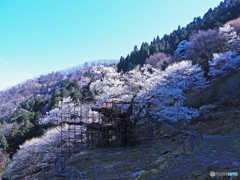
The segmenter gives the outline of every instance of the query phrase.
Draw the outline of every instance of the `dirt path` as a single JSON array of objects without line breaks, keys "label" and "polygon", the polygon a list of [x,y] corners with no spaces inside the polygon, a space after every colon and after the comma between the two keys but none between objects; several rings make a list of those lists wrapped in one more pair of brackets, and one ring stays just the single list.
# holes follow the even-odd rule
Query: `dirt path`
[{"label": "dirt path", "polygon": [[181,156],[177,158],[171,158],[171,164],[161,172],[162,176],[161,178],[165,180],[169,179],[170,180],[196,179],[212,179],[209,175],[211,171],[220,172],[238,172],[239,176],[231,179],[231,177],[215,177],[214,179],[228,179],[229,180],[240,179],[240,137],[239,134],[235,134],[231,135],[230,134],[225,136],[223,135],[204,135],[204,139],[199,147],[195,148],[193,152],[192,152],[186,156]]}]

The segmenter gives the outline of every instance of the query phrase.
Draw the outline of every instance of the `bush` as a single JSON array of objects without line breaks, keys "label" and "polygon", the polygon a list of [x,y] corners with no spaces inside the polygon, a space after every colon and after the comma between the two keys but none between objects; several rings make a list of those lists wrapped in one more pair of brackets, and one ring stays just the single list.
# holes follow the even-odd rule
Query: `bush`
[{"label": "bush", "polygon": [[169,56],[164,53],[158,52],[160,53],[156,53],[155,55],[155,52],[153,56],[152,54],[149,58],[147,58],[145,63],[148,64],[152,65],[152,67],[159,69],[165,69],[170,62],[171,60],[171,56]]}]

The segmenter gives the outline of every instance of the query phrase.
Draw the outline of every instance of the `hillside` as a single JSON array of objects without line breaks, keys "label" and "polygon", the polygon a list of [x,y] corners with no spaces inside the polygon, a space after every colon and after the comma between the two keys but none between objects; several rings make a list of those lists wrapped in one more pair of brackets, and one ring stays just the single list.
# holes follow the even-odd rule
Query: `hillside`
[{"label": "hillside", "polygon": [[[186,121],[182,120],[176,125],[180,129],[189,129],[197,131],[201,131],[206,134],[225,134],[231,132],[239,132],[239,126],[235,126],[239,123],[239,109],[237,105],[232,104],[230,99],[235,99],[238,103],[240,99],[236,99],[233,93],[224,93],[228,96],[223,102],[219,97],[215,99],[215,105],[208,101],[204,101],[196,99],[193,104],[200,104],[200,108],[199,110],[200,116],[196,118],[193,118],[191,122],[187,126],[185,125]],[[159,164],[159,168],[154,166],[159,172],[162,169],[165,174],[163,175],[169,177],[172,175],[167,173],[169,171],[164,170],[165,166],[174,163],[172,166],[181,168],[182,160],[175,163],[175,159],[170,158],[175,157],[181,156],[181,148],[177,142],[181,138],[183,134],[173,135],[171,140],[169,139],[165,139],[164,136],[165,135],[171,134],[172,130],[171,129],[161,128],[155,137],[155,139],[161,138],[162,140],[152,142],[150,148],[144,147],[134,147],[133,145],[132,155],[134,164],[138,164],[136,157],[142,154],[140,150],[140,154],[136,153],[136,149],[144,148],[145,155],[143,156],[148,160],[144,163],[148,166],[152,164],[159,158],[159,154],[163,158],[159,153],[159,148],[163,151],[167,149],[175,153],[168,155],[166,159],[165,164]],[[106,149],[101,150],[103,151],[98,150],[98,156],[95,151],[88,150],[83,152],[84,153],[89,154],[89,159],[90,159],[88,167],[89,177],[93,176],[93,165],[90,163],[95,162],[100,165],[99,172],[102,177],[102,171],[111,171],[112,163],[116,162],[115,159],[120,155],[125,158],[117,160],[119,162],[119,167],[121,171],[128,175],[132,172],[136,171],[135,166],[129,171],[125,169],[122,169],[124,164],[130,162],[123,160],[128,158],[125,157],[130,151],[124,151],[118,152],[115,148],[111,148],[108,153],[112,155],[112,158],[108,158],[104,162],[101,157],[105,157]],[[58,146],[48,142],[49,135],[53,138],[55,137],[54,132],[50,133],[50,134],[43,137],[39,140],[34,140],[26,142],[21,148],[19,152],[14,156],[13,162],[16,163],[19,161],[18,158],[26,159],[30,153],[24,155],[27,149],[33,152],[37,150],[34,142],[38,142],[39,146],[43,147],[42,143],[51,145],[46,147],[46,150],[52,146]],[[225,81],[219,79],[224,79],[218,77],[218,81],[213,78],[215,84],[212,84],[212,86],[203,89],[194,94],[189,94],[187,100],[195,96],[200,97],[205,95],[209,90],[208,88],[214,87],[216,83],[219,87],[224,86],[230,81],[236,82],[236,86],[239,87],[239,81],[238,77],[239,71],[237,74],[233,74],[225,78]],[[207,153],[210,151],[215,150],[220,154],[226,151],[217,142],[217,140],[214,140],[215,144],[209,140],[204,140],[201,146],[200,145],[202,154]],[[216,171],[222,171],[227,168],[230,169],[237,170],[234,164],[231,165],[230,161],[224,161],[214,160],[215,164],[219,164],[217,166],[213,165],[209,162],[213,161],[206,156],[209,160],[204,163],[209,164],[209,169]],[[188,177],[191,173],[189,179],[198,176],[203,179],[206,177],[209,170],[204,168],[202,171],[197,171],[196,166],[184,166],[185,172],[182,176]],[[69,159],[69,161],[66,161],[67,167],[67,171],[70,172],[69,166],[72,165],[79,170],[83,168],[82,165],[77,163],[76,159],[86,162],[86,156],[77,153],[73,159]],[[189,157],[186,159],[186,163],[197,163],[199,162],[193,159],[199,159],[198,150],[191,152],[188,148],[189,153]],[[237,146],[236,141],[238,139],[233,139],[228,152],[231,151],[235,155],[231,158],[236,158],[236,155],[234,146]],[[13,169],[9,171],[12,175],[13,172],[17,173],[20,171],[15,169],[15,166],[11,165]],[[39,161],[37,160],[38,163],[40,163],[42,158],[51,160],[54,156],[46,157],[40,157]],[[49,172],[48,177],[52,179],[56,178],[53,172]],[[221,107],[221,104],[228,102],[226,100],[230,100],[230,103],[226,106]],[[208,147],[208,143],[214,144],[214,149]],[[170,65],[168,70],[166,67],[165,73],[171,70]],[[209,95],[216,96],[220,95],[212,93]],[[56,135],[59,136],[59,132],[55,130]],[[146,151],[148,154],[152,154],[152,156],[146,155]],[[152,175],[160,178],[160,175]],[[225,163],[230,164],[225,167]],[[185,156],[181,157],[183,158],[185,162]],[[66,153],[65,159],[68,158]],[[107,69],[112,67],[104,67]],[[191,87],[195,87],[190,84],[189,85]],[[107,92],[111,92],[109,88]],[[164,143],[164,147],[160,146]],[[116,176],[112,175],[108,174],[108,176]],[[176,66],[181,69],[181,66]],[[114,78],[117,76],[113,74]],[[103,169],[100,167],[106,167],[107,167]],[[196,74],[195,70],[193,74]],[[183,72],[177,72],[181,74]],[[206,138],[209,136],[203,136]],[[221,143],[225,142],[221,140]],[[205,164],[201,166],[205,167]],[[30,171],[24,168],[28,172]],[[197,82],[199,87],[199,82]],[[105,163],[103,164],[99,164],[100,163]],[[24,160],[22,163],[24,164]],[[186,142],[187,145],[187,139]]]},{"label": "hillside", "polygon": [[11,111],[15,111],[18,107],[19,109],[20,104],[28,99],[32,98],[35,95],[45,96],[44,95],[48,94],[50,97],[56,89],[60,87],[61,83],[65,80],[70,81],[78,80],[78,81],[88,73],[91,67],[91,66],[96,65],[104,64],[106,65],[113,64],[117,62],[116,60],[110,60],[106,61],[100,60],[99,61],[89,62],[79,66],[60,71],[51,73],[46,75],[42,75],[36,78],[26,80],[26,82],[21,83],[5,90],[4,91],[0,91],[0,121],[1,123],[3,119],[7,117],[10,112]]},{"label": "hillside", "polygon": [[[50,170],[55,159],[59,154],[65,157],[68,172],[71,172],[70,165],[81,171],[87,167],[89,171],[89,177],[94,179],[94,167],[97,163],[99,167],[99,176],[106,178],[115,176],[112,170],[117,163],[120,170],[127,177],[141,168],[141,164],[137,163],[139,155],[144,157],[147,168],[142,172],[140,177],[148,179],[152,176],[156,178],[162,178],[167,177],[173,180],[176,176],[182,179],[204,179],[209,178],[209,171],[238,171],[239,150],[237,137],[233,137],[233,132],[237,136],[240,132],[240,78],[240,48],[239,19],[234,19],[239,15],[238,8],[240,1],[232,0],[220,4],[216,9],[210,11],[201,19],[196,20],[188,25],[186,37],[172,44],[170,48],[163,50],[157,50],[156,46],[162,39],[153,42],[155,50],[150,51],[152,45],[143,44],[139,52],[136,47],[133,53],[125,59],[121,58],[120,63],[116,65],[110,64],[94,64],[80,68],[73,69],[68,72],[57,72],[29,80],[22,84],[0,92],[0,108],[1,112],[0,137],[0,155],[5,158],[0,159],[0,173],[4,172],[4,179],[8,179],[13,175],[30,178],[31,174],[37,175],[41,170],[41,166],[46,166],[49,179],[60,179]],[[192,134],[181,131],[182,130],[190,130],[204,133],[204,141],[192,152],[187,138]],[[84,143],[84,148],[74,151],[68,149],[74,148],[73,144],[79,144],[80,138]],[[181,147],[180,138],[185,141],[188,156],[183,156]],[[175,130],[161,126],[163,122],[172,124],[180,130]],[[223,157],[229,152],[229,159],[222,160],[218,157]],[[93,131],[96,133],[95,138],[99,146],[94,145]],[[171,174],[171,169],[179,168],[175,174]],[[68,132],[75,132],[74,137],[70,136]],[[172,33],[167,38],[174,40]],[[137,143],[144,139],[147,143]],[[226,16],[221,13],[230,11]],[[213,156],[207,155],[214,150]],[[91,132],[91,144],[89,138],[89,132]],[[154,139],[148,145],[150,137]],[[62,148],[66,149],[65,153],[61,152]],[[223,147],[229,142],[228,148]],[[88,147],[92,144],[92,150]],[[65,132],[60,133],[59,129]],[[227,138],[226,134],[232,137]],[[118,68],[122,66],[122,71]],[[83,137],[82,132],[86,133]]]}]

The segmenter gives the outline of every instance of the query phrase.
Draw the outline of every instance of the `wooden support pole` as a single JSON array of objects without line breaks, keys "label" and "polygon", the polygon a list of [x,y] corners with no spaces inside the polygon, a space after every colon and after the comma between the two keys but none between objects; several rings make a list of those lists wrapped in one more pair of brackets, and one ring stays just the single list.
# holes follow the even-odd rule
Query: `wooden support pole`
[{"label": "wooden support pole", "polygon": [[100,148],[100,127],[98,127],[98,145]]},{"label": "wooden support pole", "polygon": [[90,142],[89,137],[89,131],[87,131],[87,150],[89,147]]},{"label": "wooden support pole", "polygon": [[45,179],[45,170],[43,166],[43,179]]},{"label": "wooden support pole", "polygon": [[97,166],[98,165],[95,165],[95,180],[99,180],[98,179]]},{"label": "wooden support pole", "polygon": [[141,157],[142,156],[138,156],[143,169],[145,169],[145,166],[143,161]]},{"label": "wooden support pole", "polygon": [[203,134],[204,133],[200,132],[201,142],[203,139]]},{"label": "wooden support pole", "polygon": [[184,154],[187,155],[187,150],[186,152],[185,144],[183,140],[184,139],[180,139],[180,141],[183,151]]},{"label": "wooden support pole", "polygon": [[197,132],[196,134],[196,145],[199,146],[200,142],[199,134]]},{"label": "wooden support pole", "polygon": [[82,129],[81,131],[81,138],[80,136],[81,140],[81,151],[83,151],[83,138]]},{"label": "wooden support pole", "polygon": [[193,136],[194,135],[189,135],[188,140],[189,140],[190,150],[193,151],[194,149]]},{"label": "wooden support pole", "polygon": [[118,165],[116,163],[115,166],[119,177],[121,180],[122,177],[120,172],[118,168]]},{"label": "wooden support pole", "polygon": [[194,135],[192,135],[193,139],[193,144],[195,148],[196,145],[196,136]]},{"label": "wooden support pole", "polygon": [[92,149],[93,147],[93,132],[91,130],[91,139]]}]

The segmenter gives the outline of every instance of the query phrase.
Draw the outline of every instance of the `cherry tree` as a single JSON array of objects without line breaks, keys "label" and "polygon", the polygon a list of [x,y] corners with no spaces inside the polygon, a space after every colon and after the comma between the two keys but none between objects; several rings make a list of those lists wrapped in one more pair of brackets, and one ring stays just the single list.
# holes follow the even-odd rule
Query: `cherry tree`
[{"label": "cherry tree", "polygon": [[205,72],[206,76],[209,71],[209,66],[208,62],[212,60],[213,56],[211,55],[214,53],[222,53],[228,51],[227,36],[222,33],[218,32],[219,31],[215,29],[213,30],[208,30],[206,31],[200,30],[197,32],[192,33],[189,38],[189,42],[186,50],[186,54],[187,58],[191,59],[195,63],[199,63],[202,68]]},{"label": "cherry tree", "polygon": [[183,91],[192,90],[196,91],[207,87],[208,85],[209,87],[209,83],[204,76],[204,72],[200,67],[200,65],[196,64],[197,65],[192,65],[192,61],[188,61],[187,60],[176,63],[175,63],[167,67],[165,71],[162,72],[165,79],[166,79],[165,82],[166,84],[172,87],[177,87],[183,90]]},{"label": "cherry tree", "polygon": [[175,53],[173,57],[173,58],[179,60],[187,59],[186,54],[186,49],[188,45],[189,42],[186,40],[181,41],[178,45],[176,51],[175,49]]},{"label": "cherry tree", "polygon": [[212,81],[216,80],[216,78],[220,76],[224,77],[225,76],[233,73],[239,70],[240,70],[240,56],[234,51],[229,51],[225,53],[221,53],[217,54],[218,53],[213,54],[213,61],[209,62],[210,66],[210,70],[208,75],[212,78]]},{"label": "cherry tree", "polygon": [[236,29],[228,24],[223,27],[221,27],[219,28],[219,32],[224,35],[227,39],[227,42],[229,46],[229,50],[234,51],[238,51],[236,52],[240,53],[240,38],[238,34],[235,30]]},{"label": "cherry tree", "polygon": [[94,115],[95,116],[97,116],[97,112],[90,111],[93,105],[93,103],[74,103],[72,99],[69,96],[68,98],[64,98],[62,102],[61,100],[59,103],[59,108],[56,108],[51,110],[44,115],[39,121],[40,124],[47,124],[49,123],[56,124],[56,125],[62,122],[65,122],[63,123],[74,121],[72,117],[76,114],[81,114],[81,119],[79,119],[79,116],[76,120],[75,118],[75,122],[84,122],[86,123],[94,121],[90,118],[87,117]]},{"label": "cherry tree", "polygon": [[169,64],[171,61],[171,56],[169,56],[164,53],[158,52],[160,53],[155,53],[148,58],[146,58],[146,62],[144,63],[152,65],[155,68],[164,69],[167,64]]},{"label": "cherry tree", "polygon": [[[5,174],[5,176],[9,176],[11,177],[16,174],[23,171],[24,169],[33,170],[38,166],[43,163],[47,163],[54,160],[55,155],[53,153],[56,147],[59,146],[60,142],[61,136],[59,132],[56,128],[51,128],[53,129],[48,129],[46,133],[42,136],[39,138],[35,138],[25,141],[20,147],[20,148],[10,161],[9,161],[7,170]],[[64,133],[63,135],[63,139],[66,139],[67,137]],[[67,127],[63,127],[65,131]],[[49,155],[44,155],[47,153]]]},{"label": "cherry tree", "polygon": [[[175,113],[181,110],[180,114],[184,114],[185,114],[187,119],[191,118],[186,114],[196,114],[194,110],[182,107],[184,96],[183,90],[197,90],[205,87],[209,84],[203,76],[204,72],[198,65],[192,65],[190,61],[183,61],[181,62],[172,64],[164,71],[159,70],[154,68],[148,64],[143,66],[141,69],[137,68],[124,74],[121,72],[117,72],[116,67],[109,67],[97,66],[92,69],[95,74],[102,74],[103,78],[100,80],[93,82],[90,87],[91,91],[98,94],[96,97],[97,101],[97,105],[103,103],[108,100],[129,101],[135,101],[150,102],[153,104],[151,107],[155,106],[159,109],[151,110],[150,106],[149,109],[145,108],[146,112],[150,111],[163,117],[168,117],[168,108],[171,112],[174,108],[174,114]],[[170,117],[171,121],[179,121],[182,117],[181,115],[176,119]],[[162,120],[161,118],[158,120]]]}]

